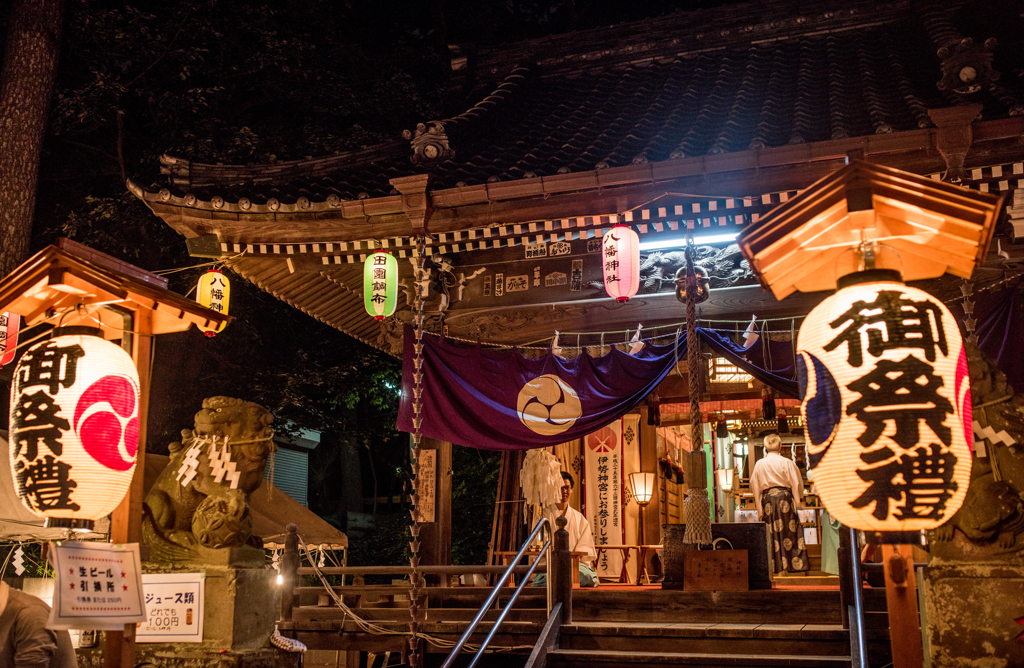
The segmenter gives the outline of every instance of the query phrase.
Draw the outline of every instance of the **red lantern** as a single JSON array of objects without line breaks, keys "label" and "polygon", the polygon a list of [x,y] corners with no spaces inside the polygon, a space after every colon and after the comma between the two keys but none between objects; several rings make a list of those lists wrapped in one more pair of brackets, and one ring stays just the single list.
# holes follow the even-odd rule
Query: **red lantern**
[{"label": "red lantern", "polygon": [[637,233],[628,226],[621,224],[613,226],[604,236],[603,244],[603,272],[606,292],[618,302],[626,302],[638,292],[640,282],[639,269],[640,265],[639,240]]}]

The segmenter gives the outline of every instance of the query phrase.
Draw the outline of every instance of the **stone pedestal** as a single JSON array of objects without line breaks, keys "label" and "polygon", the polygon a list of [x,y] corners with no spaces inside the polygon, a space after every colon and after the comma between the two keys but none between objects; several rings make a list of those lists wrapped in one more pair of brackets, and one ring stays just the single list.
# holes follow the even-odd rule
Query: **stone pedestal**
[{"label": "stone pedestal", "polygon": [[931,663],[937,668],[975,667],[998,668],[1024,665],[1024,641],[1016,639],[1024,632],[1024,626],[1015,621],[1024,615],[1024,564],[992,563],[978,562],[929,566],[923,569],[923,584],[927,625],[926,638],[930,645]]},{"label": "stone pedestal", "polygon": [[[203,643],[141,643],[136,645],[137,663],[149,662],[158,668],[299,668],[299,655],[281,651],[269,645],[269,637],[273,633],[279,607],[279,597],[275,570],[264,568],[240,568],[223,565],[143,562],[144,573],[204,573],[204,612]],[[102,641],[96,649],[78,650],[80,668],[102,668]],[[223,550],[221,563],[231,563],[229,551]]]},{"label": "stone pedestal", "polygon": [[273,632],[279,606],[279,593],[276,583],[276,573],[270,568],[237,568],[226,566],[173,565],[147,562],[144,566],[144,573],[202,572],[205,576],[203,643],[174,644],[175,647],[187,648],[194,647],[203,649],[245,651],[261,649],[267,646],[269,638]]}]

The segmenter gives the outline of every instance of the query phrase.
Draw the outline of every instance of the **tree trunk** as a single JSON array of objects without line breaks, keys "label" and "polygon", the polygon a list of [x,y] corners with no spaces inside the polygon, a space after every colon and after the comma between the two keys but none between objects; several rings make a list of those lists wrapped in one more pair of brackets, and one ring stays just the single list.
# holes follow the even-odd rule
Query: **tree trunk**
[{"label": "tree trunk", "polygon": [[25,260],[29,249],[41,151],[57,67],[61,36],[63,0],[14,0],[10,17],[3,68],[0,72],[0,277],[5,276]]}]

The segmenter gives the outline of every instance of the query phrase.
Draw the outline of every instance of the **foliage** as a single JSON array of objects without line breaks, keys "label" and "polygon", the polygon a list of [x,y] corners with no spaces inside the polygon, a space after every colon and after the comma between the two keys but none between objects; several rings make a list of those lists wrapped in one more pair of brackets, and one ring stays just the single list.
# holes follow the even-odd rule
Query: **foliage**
[{"label": "foliage", "polygon": [[500,465],[500,452],[478,450],[455,445],[452,454],[452,563],[457,564],[473,565],[486,563],[491,534]]}]

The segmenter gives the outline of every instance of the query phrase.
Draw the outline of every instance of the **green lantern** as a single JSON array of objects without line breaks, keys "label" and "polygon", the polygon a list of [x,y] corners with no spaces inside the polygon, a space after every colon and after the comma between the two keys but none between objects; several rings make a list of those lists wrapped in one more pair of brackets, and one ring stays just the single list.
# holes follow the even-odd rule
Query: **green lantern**
[{"label": "green lantern", "polygon": [[367,312],[377,320],[382,320],[395,313],[397,302],[398,272],[397,261],[391,254],[383,250],[376,250],[366,258],[364,265],[364,304]]}]

